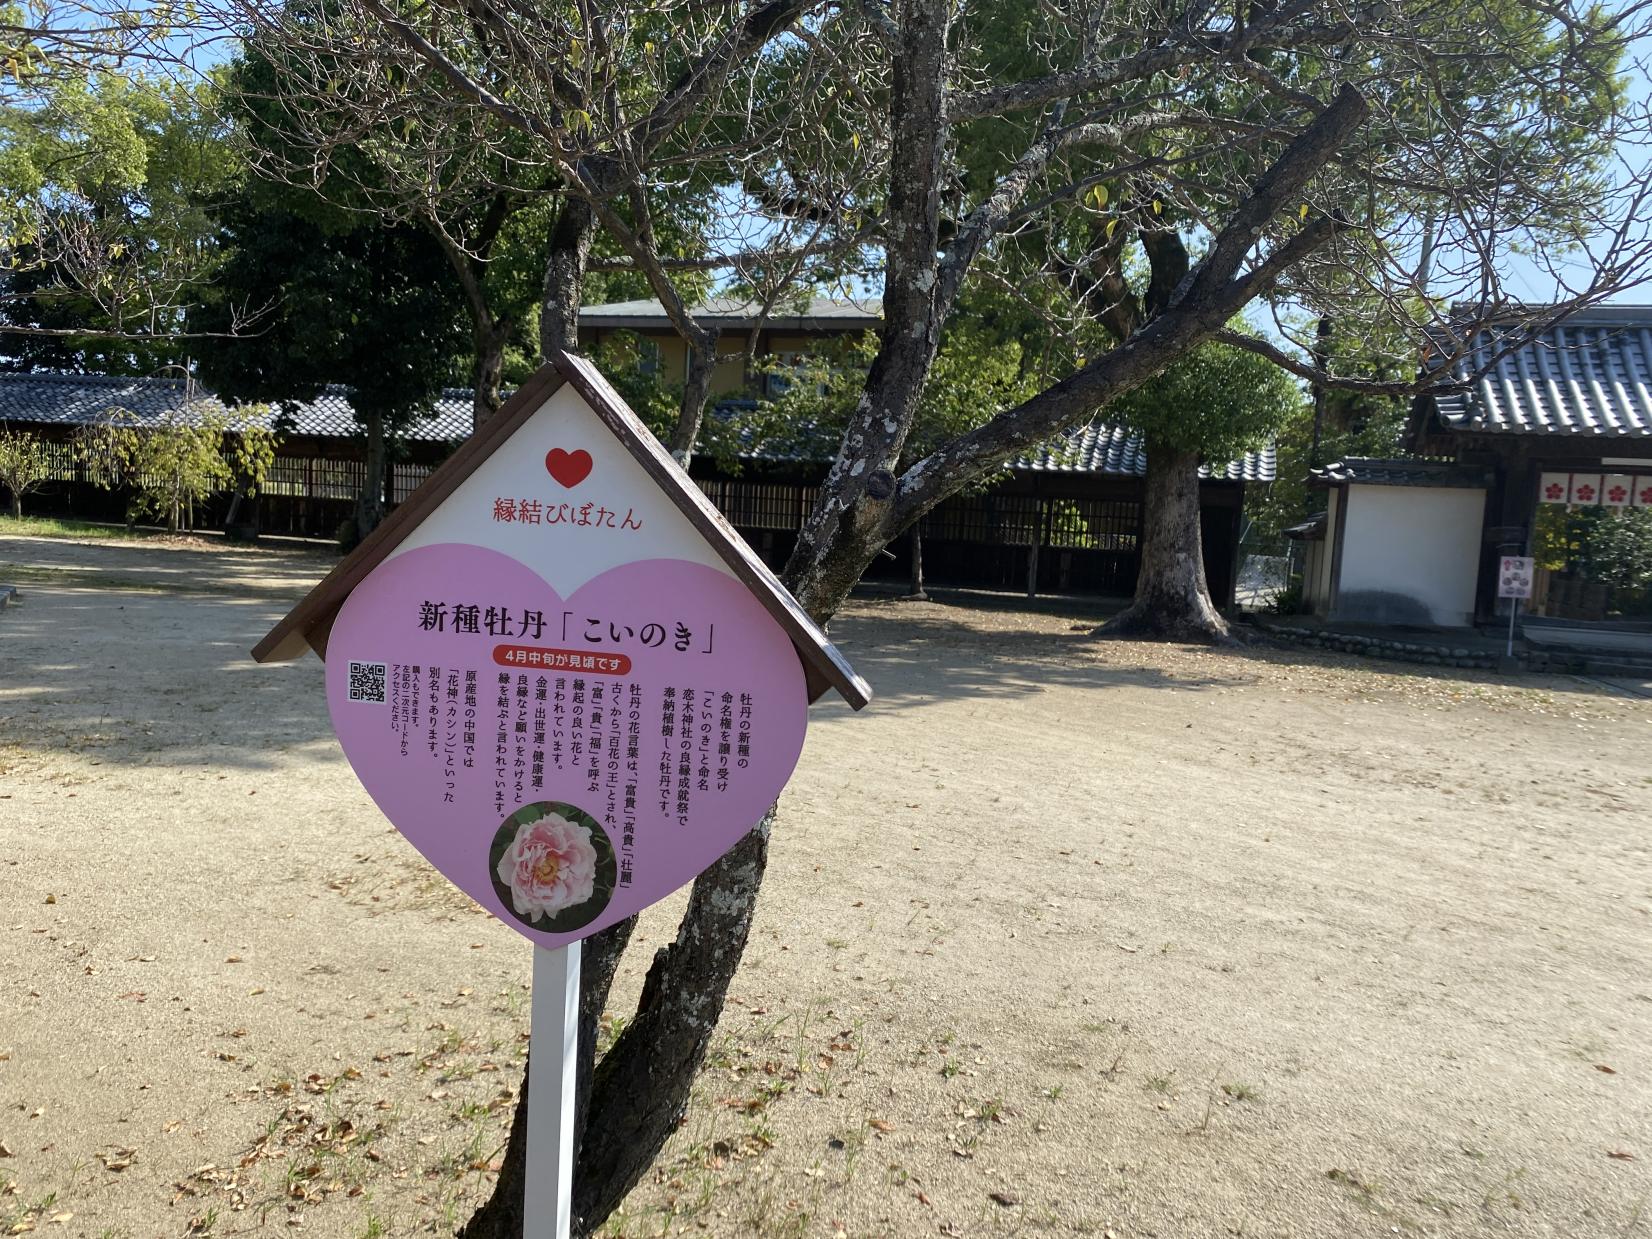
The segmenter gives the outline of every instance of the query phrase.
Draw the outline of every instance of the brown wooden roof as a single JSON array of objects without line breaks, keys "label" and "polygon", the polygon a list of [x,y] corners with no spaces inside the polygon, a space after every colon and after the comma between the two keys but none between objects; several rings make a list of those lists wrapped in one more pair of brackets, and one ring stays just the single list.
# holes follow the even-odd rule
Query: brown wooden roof
[{"label": "brown wooden roof", "polygon": [[353,589],[565,383],[571,384],[601,420],[716,551],[789,636],[803,664],[811,703],[833,688],[857,711],[869,703],[872,691],[802,608],[589,361],[569,353],[558,353],[527,382],[289,612],[251,651],[257,662],[290,660],[311,649],[324,658],[332,621]]}]

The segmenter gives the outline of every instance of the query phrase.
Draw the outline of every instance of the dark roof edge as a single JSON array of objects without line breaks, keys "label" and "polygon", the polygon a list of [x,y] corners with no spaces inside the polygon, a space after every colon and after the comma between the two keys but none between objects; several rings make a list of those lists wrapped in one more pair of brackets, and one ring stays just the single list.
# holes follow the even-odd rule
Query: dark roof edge
[{"label": "dark roof edge", "polygon": [[[872,315],[863,319],[832,317],[827,318],[774,316],[761,318],[745,315],[698,314],[696,321],[723,331],[760,329],[772,331],[825,331],[836,332],[874,330],[881,324],[881,318]],[[666,315],[589,315],[582,312],[577,325],[582,328],[654,329],[677,333]]]}]

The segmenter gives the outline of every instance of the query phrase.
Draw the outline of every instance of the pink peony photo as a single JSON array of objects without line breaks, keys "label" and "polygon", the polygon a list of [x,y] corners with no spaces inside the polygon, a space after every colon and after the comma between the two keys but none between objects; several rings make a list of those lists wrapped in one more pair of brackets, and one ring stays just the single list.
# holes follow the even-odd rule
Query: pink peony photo
[{"label": "pink peony photo", "polygon": [[514,838],[498,861],[496,874],[509,895],[515,914],[527,921],[554,918],[558,913],[590,900],[594,892],[598,856],[588,827],[554,813],[519,825]]}]

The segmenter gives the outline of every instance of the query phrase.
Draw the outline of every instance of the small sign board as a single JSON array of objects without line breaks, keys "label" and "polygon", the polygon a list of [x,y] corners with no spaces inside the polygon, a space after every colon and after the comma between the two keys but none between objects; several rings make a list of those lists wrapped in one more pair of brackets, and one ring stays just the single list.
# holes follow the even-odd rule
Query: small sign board
[{"label": "small sign board", "polygon": [[696,877],[743,838],[776,800],[802,751],[808,704],[832,690],[860,710],[871,690],[589,361],[560,352],[292,610],[252,651],[258,661],[291,659],[311,648],[326,661],[326,693],[335,731],[360,780],[389,819],[450,881],[535,944],[524,1226],[527,1239],[570,1236],[581,940],[633,914]]},{"label": "small sign board", "polygon": [[327,661],[326,691],[334,728],[356,774],[392,823],[444,874],[490,912],[543,948],[562,947],[624,919],[690,881],[741,839],[774,803],[801,753],[809,702],[833,689],[859,709],[871,691],[588,361],[563,354],[528,384],[291,613],[253,652],[262,662],[316,649]]},{"label": "small sign board", "polygon": [[1500,562],[1498,598],[1530,599],[1532,595],[1534,574],[1534,558],[1527,556],[1502,556]]}]

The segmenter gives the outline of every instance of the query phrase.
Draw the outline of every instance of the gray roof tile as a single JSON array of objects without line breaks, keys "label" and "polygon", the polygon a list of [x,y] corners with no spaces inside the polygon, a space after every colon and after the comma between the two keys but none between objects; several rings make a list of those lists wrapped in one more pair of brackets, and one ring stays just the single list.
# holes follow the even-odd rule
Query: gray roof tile
[{"label": "gray roof tile", "polygon": [[[1040,472],[1074,472],[1142,476],[1146,469],[1146,455],[1140,435],[1121,427],[1093,421],[1012,462],[1012,468]],[[1223,466],[1201,465],[1200,477],[1240,481],[1273,482],[1276,472],[1275,446],[1271,443]]]},{"label": "gray roof tile", "polygon": [[1403,458],[1371,458],[1347,457],[1310,471],[1309,482],[1322,487],[1346,483],[1365,485],[1461,488],[1480,488],[1487,485],[1485,471],[1457,465],[1453,462]]},{"label": "gray roof tile", "polygon": [[1580,312],[1493,362],[1520,330],[1517,325],[1480,332],[1470,353],[1453,370],[1460,379],[1489,364],[1491,370],[1463,391],[1441,393],[1435,397],[1439,419],[1451,429],[1474,432],[1632,437],[1652,435],[1652,306],[1611,306]]},{"label": "gray roof tile", "polygon": [[[95,422],[117,410],[127,411],[142,421],[156,421],[187,406],[191,401],[212,398],[210,392],[182,380],[155,378],[121,378],[98,375],[31,373],[0,373],[0,420],[61,425],[82,425]],[[343,386],[329,386],[312,401],[294,402],[254,421],[265,426],[279,420],[288,433],[326,437],[349,437],[359,431]],[[418,420],[405,436],[418,441],[458,441],[469,436],[472,422],[472,396],[467,389],[447,389],[439,400],[434,415]]]},{"label": "gray roof tile", "polygon": [[[730,330],[748,329],[757,324],[783,330],[874,328],[881,323],[881,298],[847,300],[813,297],[801,308],[794,304],[780,303],[764,313],[758,301],[728,296],[713,296],[691,309],[694,316],[701,321]],[[658,298],[582,307],[578,322],[585,327],[645,327],[670,328],[670,321]]]},{"label": "gray roof tile", "polygon": [[[180,380],[41,373],[20,374],[0,373],[0,420],[77,426],[94,422],[120,408],[144,420],[156,420],[192,401],[211,397],[211,393]],[[1142,477],[1147,459],[1139,436],[1121,428],[1092,422],[1010,463],[1012,469],[1048,473],[1092,473]],[[329,386],[313,401],[293,403],[276,413],[286,432],[317,437],[349,437],[359,432],[344,387]],[[467,389],[447,389],[439,401],[434,415],[417,422],[406,434],[414,441],[456,442],[469,436],[472,422],[472,397]],[[1275,450],[1270,444],[1222,467],[1201,466],[1201,477],[1271,483],[1275,477]],[[755,452],[753,458],[773,460],[830,459],[833,445],[823,445],[819,454],[794,447]],[[267,416],[256,419],[265,426],[275,419]]]}]

